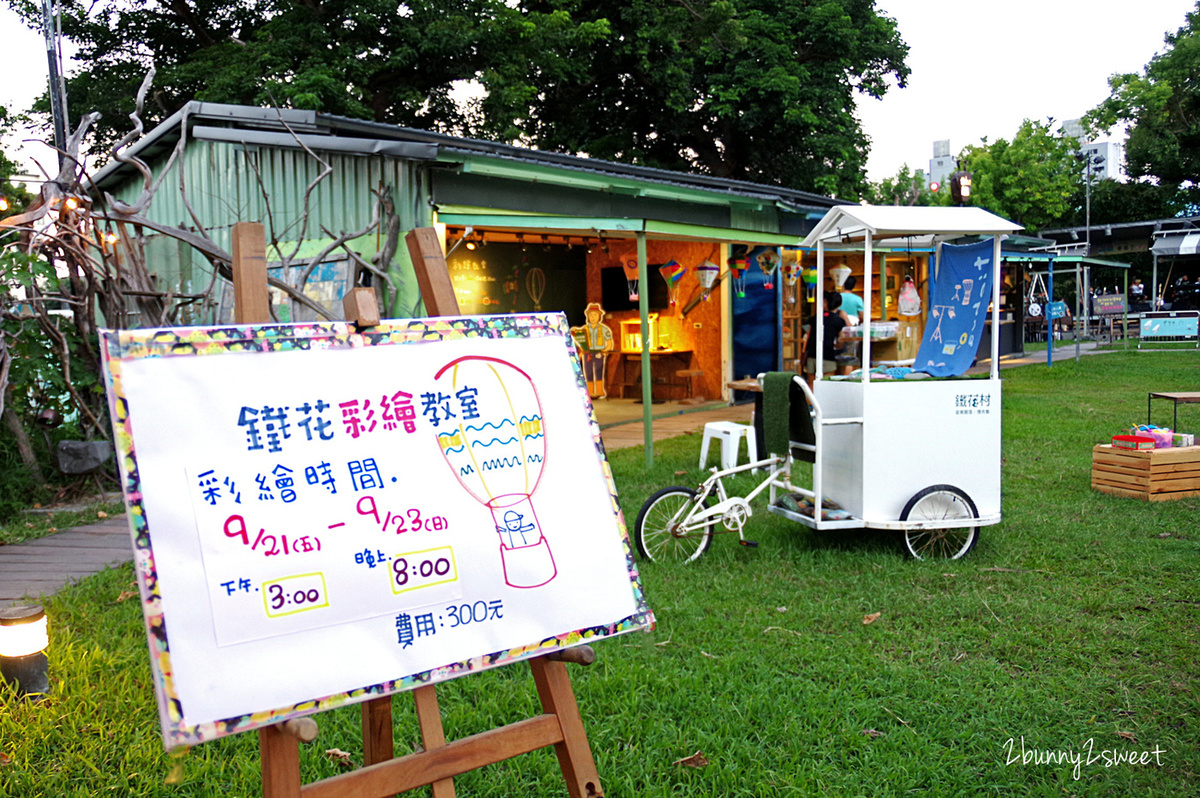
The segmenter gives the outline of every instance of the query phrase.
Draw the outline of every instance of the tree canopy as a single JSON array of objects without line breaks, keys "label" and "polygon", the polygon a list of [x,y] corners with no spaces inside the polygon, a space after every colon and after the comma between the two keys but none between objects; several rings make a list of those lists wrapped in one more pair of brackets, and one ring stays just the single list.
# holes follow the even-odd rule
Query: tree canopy
[{"label": "tree canopy", "polygon": [[921,168],[914,171],[905,163],[895,175],[869,184],[863,198],[871,204],[905,206],[927,206],[943,204],[941,197],[948,193],[948,188],[940,195],[931,188],[929,179]]},{"label": "tree canopy", "polygon": [[1058,221],[1072,210],[1072,196],[1081,179],[1081,169],[1075,157],[1077,142],[1071,138],[1053,134],[1050,123],[1025,120],[1011,141],[1002,138],[990,143],[985,139],[978,145],[970,145],[963,149],[959,159],[972,176],[971,204],[984,207],[1035,232]]},{"label": "tree canopy", "polygon": [[[132,5],[122,0],[62,0],[63,34],[76,45],[82,69],[67,78],[72,112],[101,111],[96,151],[123,135],[139,83],[153,62],[158,73],[143,119],[153,124],[192,100],[302,108],[664,168],[678,169],[853,196],[863,187],[867,142],[853,113],[855,92],[882,97],[892,80],[903,86],[907,78],[906,53],[894,20],[876,11],[874,0],[546,0],[303,0],[168,0]],[[30,0],[4,0],[35,27],[41,8]],[[475,102],[462,102],[454,89],[475,81],[483,93]]]},{"label": "tree canopy", "polygon": [[903,87],[909,71],[904,62],[908,49],[899,36],[895,21],[877,12],[873,0],[718,0],[708,3],[625,0],[581,5],[582,18],[609,21],[613,33],[587,56],[591,67],[567,79],[539,79],[528,132],[538,145],[613,159],[852,196],[865,186],[864,167],[868,144],[853,113],[855,91],[879,97],[887,91],[889,75]]},{"label": "tree canopy", "polygon": [[[96,129],[98,149],[124,135],[139,85],[152,63],[158,72],[143,118],[149,124],[160,120],[192,100],[310,109],[340,115],[458,133],[477,133],[487,128],[502,130],[518,105],[522,113],[531,89],[515,67],[553,75],[570,67],[562,59],[608,32],[603,22],[578,24],[560,10],[525,11],[500,0],[410,0],[400,3],[377,0],[163,0],[142,5],[116,0],[64,0],[61,5],[63,35],[78,47],[77,60],[85,66],[67,79],[70,104],[75,115],[95,110],[104,114]],[[478,80],[490,91],[486,106],[491,117],[485,127],[477,109],[456,103],[451,93],[460,82]],[[27,0],[6,0],[34,27],[39,7]]]},{"label": "tree canopy", "polygon": [[1124,121],[1129,127],[1125,150],[1128,172],[1131,178],[1155,178],[1166,186],[1177,187],[1189,183],[1193,190],[1200,182],[1200,80],[1200,2],[1196,11],[1187,13],[1184,25],[1174,33],[1165,35],[1166,50],[1151,59],[1141,74],[1119,74],[1110,78],[1111,96],[1089,115],[1089,120],[1102,130]]}]

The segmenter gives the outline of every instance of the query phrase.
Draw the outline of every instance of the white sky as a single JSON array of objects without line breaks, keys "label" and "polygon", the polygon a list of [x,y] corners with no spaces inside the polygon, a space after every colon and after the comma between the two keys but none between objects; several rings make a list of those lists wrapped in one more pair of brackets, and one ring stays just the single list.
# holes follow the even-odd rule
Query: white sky
[{"label": "white sky", "polygon": [[[0,103],[14,113],[25,110],[45,90],[48,83],[48,64],[44,40],[41,35],[26,28],[15,13],[5,6],[0,8],[0,48],[6,67],[4,80],[0,81]],[[57,165],[55,152],[45,144],[21,142],[23,138],[32,137],[31,133],[26,132],[15,137],[7,137],[3,143],[6,154],[13,160],[25,166],[27,172],[40,177],[40,172],[30,163],[34,158],[48,169],[55,170]]]},{"label": "white sky", "polygon": [[[910,49],[907,62],[911,70],[907,88],[890,90],[882,101],[865,98],[858,103],[860,121],[872,144],[867,174],[873,182],[896,174],[903,165],[927,171],[935,140],[949,139],[951,155],[983,138],[1011,140],[1024,119],[1059,121],[1081,117],[1110,95],[1107,79],[1111,74],[1139,72],[1154,55],[1164,49],[1163,36],[1184,26],[1186,12],[1197,9],[1194,0],[911,0],[876,0],[877,9],[898,21],[900,33]],[[1116,139],[1123,139],[1123,131],[1114,131]]]},{"label": "white sky", "polygon": [[[1012,139],[1023,119],[1067,119],[1080,117],[1109,95],[1107,79],[1113,73],[1139,72],[1153,55],[1163,49],[1163,35],[1182,27],[1186,13],[1197,8],[1194,0],[959,0],[876,0],[879,10],[897,19],[901,35],[910,47],[908,61],[911,71],[908,88],[890,90],[882,101],[866,98],[858,104],[863,129],[873,142],[867,176],[875,181],[894,175],[902,165],[927,170],[934,140],[949,139],[952,154],[984,137]],[[42,37],[24,28],[10,10],[0,7],[0,49],[9,68],[0,86],[0,101],[17,108],[25,108],[46,86],[47,68]],[[26,161],[33,156],[47,164],[53,160],[46,148],[27,144],[19,153],[8,140],[9,155]],[[86,109],[69,109],[73,118]]]}]

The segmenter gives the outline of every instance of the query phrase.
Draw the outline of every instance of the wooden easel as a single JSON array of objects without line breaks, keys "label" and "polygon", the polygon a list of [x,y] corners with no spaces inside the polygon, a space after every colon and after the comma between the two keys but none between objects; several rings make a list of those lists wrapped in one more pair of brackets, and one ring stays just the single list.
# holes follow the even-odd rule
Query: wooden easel
[{"label": "wooden easel", "polygon": [[[424,750],[394,759],[392,695],[371,700],[362,705],[363,768],[302,786],[299,769],[299,742],[311,742],[318,734],[316,721],[306,716],[259,730],[263,798],[382,798],[430,784],[434,798],[456,798],[453,776],[553,745],[571,798],[602,798],[603,792],[571,684],[564,663],[590,664],[596,657],[590,646],[579,646],[528,660],[543,709],[540,715],[447,743],[433,684],[412,690]],[[260,223],[237,223],[233,229],[233,269],[236,323],[270,323],[264,231]],[[422,227],[409,233],[406,239],[428,316],[457,315],[458,307],[436,230]],[[380,319],[372,288],[356,288],[343,299],[346,317],[361,327],[376,326]]]}]

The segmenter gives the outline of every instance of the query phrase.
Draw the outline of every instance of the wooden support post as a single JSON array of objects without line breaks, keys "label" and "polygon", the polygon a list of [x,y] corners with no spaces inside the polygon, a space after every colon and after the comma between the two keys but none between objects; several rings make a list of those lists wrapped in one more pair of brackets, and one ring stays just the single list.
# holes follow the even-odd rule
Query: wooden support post
[{"label": "wooden support post", "polygon": [[357,327],[362,328],[377,326],[380,322],[380,313],[373,288],[365,287],[356,287],[344,295],[343,302],[344,318],[355,323]]},{"label": "wooden support post", "polygon": [[427,315],[436,316],[459,315],[460,311],[442,249],[436,230],[432,228],[417,228],[407,234],[406,241]]},{"label": "wooden support post", "polygon": [[386,696],[368,701],[362,705],[362,729],[364,765],[372,765],[392,759],[394,755],[392,696]]},{"label": "wooden support post", "polygon": [[[597,798],[603,794],[597,771],[570,681],[564,663],[544,657],[529,660],[544,713],[555,716],[561,728],[562,740],[554,745],[559,764],[566,782],[570,798]],[[594,653],[589,656],[594,661]]]},{"label": "wooden support post", "polygon": [[299,741],[284,731],[279,725],[261,728],[259,732],[262,791],[263,798],[299,798],[301,794],[301,782],[299,766]]},{"label": "wooden support post", "polygon": [[[435,688],[432,684],[415,689],[413,692],[424,751],[434,751],[445,746],[446,741]],[[452,777],[436,781],[431,785],[433,798],[456,798],[456,793]]]},{"label": "wooden support post", "polygon": [[232,265],[235,305],[234,309],[235,323],[242,324],[267,323],[271,322],[265,250],[265,234],[263,225],[258,223],[241,222],[233,224]]},{"label": "wooden support post", "polygon": [[[232,267],[235,321],[240,324],[270,323],[271,319],[265,253],[265,235],[263,225],[256,223],[236,223],[233,228]],[[299,798],[301,787],[299,767],[299,742],[310,742],[317,736],[318,728],[316,722],[310,718],[299,718],[259,730],[262,788],[263,798]]]}]

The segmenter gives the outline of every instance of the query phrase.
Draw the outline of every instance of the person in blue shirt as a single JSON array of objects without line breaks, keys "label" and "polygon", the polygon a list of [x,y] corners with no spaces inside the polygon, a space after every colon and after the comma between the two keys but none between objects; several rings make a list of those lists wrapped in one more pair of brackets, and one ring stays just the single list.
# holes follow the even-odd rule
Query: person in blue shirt
[{"label": "person in blue shirt", "polygon": [[851,293],[856,288],[856,280],[855,276],[849,276],[845,281],[841,293],[841,308],[845,315],[850,326],[854,326],[861,323],[864,307],[864,301],[857,294]]}]

